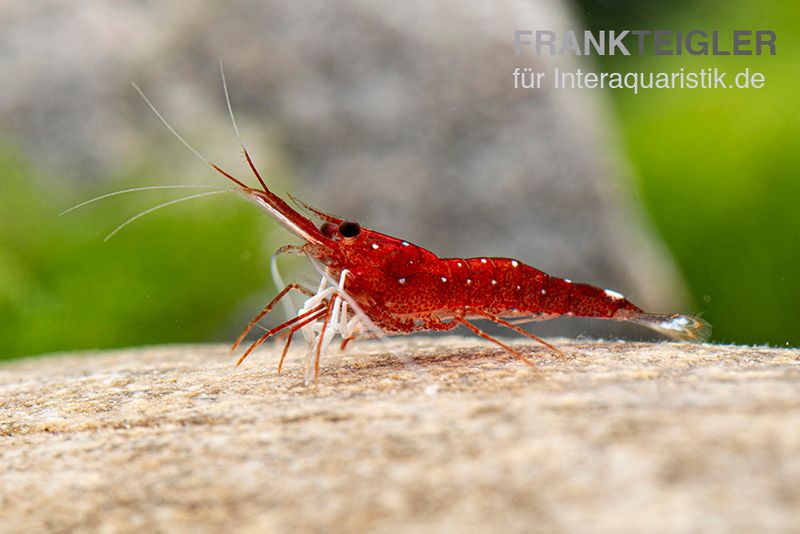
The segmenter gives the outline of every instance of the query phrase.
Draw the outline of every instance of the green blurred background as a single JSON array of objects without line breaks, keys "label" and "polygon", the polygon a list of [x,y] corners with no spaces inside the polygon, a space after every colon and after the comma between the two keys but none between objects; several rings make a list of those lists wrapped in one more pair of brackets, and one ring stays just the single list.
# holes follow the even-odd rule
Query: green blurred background
[{"label": "green blurred background", "polygon": [[[800,97],[800,3],[789,1],[761,2],[672,2],[658,3],[582,1],[587,21],[592,28],[714,28],[722,33],[743,29],[770,29],[778,33],[778,55],[742,61],[741,57],[711,56],[691,62],[691,68],[715,67],[735,73],[745,67],[764,73],[768,84],[763,90],[651,91],[634,96],[621,92],[611,92],[626,141],[627,152],[636,169],[638,187],[651,218],[676,259],[697,303],[701,303],[714,327],[713,341],[797,346],[800,341]],[[603,68],[623,71],[671,71],[687,66],[686,56],[647,56],[626,58],[606,57]]]},{"label": "green blurred background", "polygon": [[[777,31],[779,55],[745,62],[738,58],[692,58],[692,68],[714,67],[737,71],[743,64],[766,74],[765,90],[645,91],[637,96],[625,91],[608,92],[624,136],[625,150],[634,167],[639,194],[656,228],[677,261],[696,302],[715,327],[713,341],[797,346],[800,341],[800,278],[798,274],[800,225],[800,51],[797,46],[800,26],[800,4],[791,1],[738,4],[723,2],[582,2],[577,10],[590,28],[712,28],[722,30],[765,28]],[[110,190],[170,182],[163,169],[148,168],[145,157],[134,168],[122,169],[102,183],[59,182],[58,176],[47,175],[8,138],[0,140],[1,208],[0,216],[0,359],[47,352],[168,342],[226,340],[261,303],[252,296],[269,294],[268,256],[285,239],[275,225],[234,195],[210,197],[165,209],[148,222],[105,243],[102,237],[128,216],[176,196],[165,193],[119,196],[59,218],[58,213],[71,205]],[[602,57],[597,68],[625,71],[674,70],[686,65],[685,57]],[[272,165],[272,180],[291,184],[291,170]],[[220,272],[228,274],[225,285],[214,283]]]}]

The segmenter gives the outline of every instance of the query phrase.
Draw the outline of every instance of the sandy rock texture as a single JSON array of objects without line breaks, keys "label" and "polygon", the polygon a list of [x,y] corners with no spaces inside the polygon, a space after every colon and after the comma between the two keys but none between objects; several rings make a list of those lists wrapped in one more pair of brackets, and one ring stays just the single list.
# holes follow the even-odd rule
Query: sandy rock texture
[{"label": "sandy rock texture", "polygon": [[[276,346],[267,347],[236,370],[223,346],[172,346],[37,359],[0,365],[0,530],[207,531],[405,531],[414,526],[434,531],[485,531],[489,526],[508,531],[797,531],[800,518],[800,350],[660,343],[558,341],[568,355],[564,361],[522,344],[539,362],[537,369],[528,368],[489,345],[464,337],[404,339],[389,347],[379,343],[354,345],[349,354],[330,354],[317,387],[304,386],[297,352],[281,377],[275,375]],[[390,354],[408,354],[405,362]]]}]

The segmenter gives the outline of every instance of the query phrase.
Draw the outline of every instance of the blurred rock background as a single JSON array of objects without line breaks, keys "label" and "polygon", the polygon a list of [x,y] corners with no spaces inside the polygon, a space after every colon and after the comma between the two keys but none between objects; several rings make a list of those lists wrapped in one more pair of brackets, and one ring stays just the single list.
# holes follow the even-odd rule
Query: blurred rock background
[{"label": "blurred rock background", "polygon": [[[668,252],[650,229],[607,97],[600,91],[512,90],[513,68],[598,67],[569,57],[514,56],[513,30],[530,28],[567,29],[583,26],[584,9],[563,1],[441,2],[376,3],[363,1],[233,2],[36,2],[9,0],[0,5],[0,150],[3,234],[0,238],[1,357],[53,350],[162,342],[230,339],[272,293],[266,266],[268,254],[290,239],[274,223],[238,199],[219,196],[172,207],[136,223],[105,245],[101,238],[127,217],[183,193],[149,192],[112,199],[58,219],[55,214],[78,202],[108,191],[144,184],[222,183],[162,127],[129,85],[135,80],[181,133],[209,158],[241,176],[248,176],[226,113],[217,60],[223,59],[239,125],[254,157],[278,192],[291,191],[310,203],[447,255],[511,255],[554,274],[615,288],[643,306],[660,311],[696,311]],[[540,334],[623,334],[610,324],[567,321],[534,327]],[[289,278],[304,279],[299,265],[288,263]]]}]

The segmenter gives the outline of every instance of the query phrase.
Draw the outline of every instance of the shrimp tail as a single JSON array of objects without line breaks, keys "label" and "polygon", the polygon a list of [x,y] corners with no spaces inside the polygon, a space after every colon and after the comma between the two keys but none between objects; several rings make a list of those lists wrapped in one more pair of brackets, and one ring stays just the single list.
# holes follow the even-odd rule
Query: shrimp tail
[{"label": "shrimp tail", "polygon": [[684,341],[704,341],[711,335],[711,326],[708,322],[697,316],[677,314],[669,315],[621,310],[613,319],[627,321],[647,327],[675,340]]}]

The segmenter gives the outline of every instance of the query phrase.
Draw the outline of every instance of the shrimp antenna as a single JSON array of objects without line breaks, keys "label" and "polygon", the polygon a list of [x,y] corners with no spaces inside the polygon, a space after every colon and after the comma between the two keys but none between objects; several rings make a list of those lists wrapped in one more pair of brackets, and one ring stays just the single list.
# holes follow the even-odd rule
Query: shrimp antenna
[{"label": "shrimp antenna", "polygon": [[132,85],[145,102],[172,134],[180,141],[196,156],[202,161],[210,166],[215,170],[241,187],[248,190],[251,188],[228,173],[204,157],[177,132],[166,120],[151,102],[135,82],[132,82]]},{"label": "shrimp antenna", "polygon": [[199,193],[176,199],[158,205],[141,212],[122,223],[103,239],[107,241],[125,227],[135,221],[146,215],[164,207],[189,200],[207,196],[237,191],[234,189],[226,189],[224,190],[218,190],[207,192]]},{"label": "shrimp antenna", "polygon": [[287,193],[287,195],[293,203],[301,209],[301,210],[314,215],[325,221],[334,223],[341,222],[344,218],[323,212],[323,211],[301,200],[290,193]]},{"label": "shrimp antenna", "polygon": [[263,188],[265,192],[269,190],[267,187],[259,172],[253,163],[241,137],[232,109],[222,60],[220,59],[219,63],[222,82],[227,106],[232,124],[236,135],[248,164],[252,171]]},{"label": "shrimp antenna", "polygon": [[164,185],[146,186],[126,189],[107,193],[82,202],[72,207],[61,212],[59,215],[60,216],[87,205],[103,199],[123,194],[134,192],[150,190],[167,189],[198,188],[205,188],[221,190],[218,186],[204,185],[194,185],[183,184],[179,185]]}]

